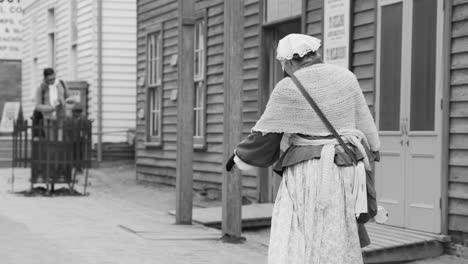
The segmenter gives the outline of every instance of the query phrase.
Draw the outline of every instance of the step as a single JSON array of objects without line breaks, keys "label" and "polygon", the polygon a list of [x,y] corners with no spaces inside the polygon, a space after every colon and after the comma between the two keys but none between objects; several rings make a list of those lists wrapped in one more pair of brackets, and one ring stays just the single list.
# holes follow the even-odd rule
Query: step
[{"label": "step", "polygon": [[[450,237],[442,235],[428,233],[372,223],[373,224],[365,224],[371,240],[371,245],[362,249],[365,263],[383,263],[392,262],[397,263],[441,256],[444,252],[444,244],[450,242]],[[242,228],[261,227],[269,227],[271,223],[273,204],[268,203],[262,204],[254,204],[242,206]],[[209,208],[192,208],[193,222],[216,228],[220,228],[222,219],[222,207],[211,207]],[[259,242],[268,246],[268,238]],[[169,214],[175,215],[175,211],[170,211]]]},{"label": "step", "polygon": [[363,253],[366,263],[399,262],[411,261],[421,259],[437,257],[444,253],[444,244],[450,242],[450,237],[442,235],[423,232],[373,223],[374,224],[367,224],[366,228],[369,234],[372,244],[367,247],[363,248]]}]

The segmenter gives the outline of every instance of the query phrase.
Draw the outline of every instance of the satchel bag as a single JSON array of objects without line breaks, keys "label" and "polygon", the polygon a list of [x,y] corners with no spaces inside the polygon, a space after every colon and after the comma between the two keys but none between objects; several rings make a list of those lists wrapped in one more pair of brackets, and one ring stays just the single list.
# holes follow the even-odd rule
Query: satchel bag
[{"label": "satchel bag", "polygon": [[[334,136],[337,140],[343,149],[345,153],[349,156],[352,161],[354,166],[358,165],[358,161],[354,154],[345,143],[341,137],[309,94],[288,66],[285,66],[285,70],[286,72],[295,84],[305,98],[325,125]],[[374,183],[373,171],[366,171],[367,202],[368,212],[366,213],[361,213],[357,220],[358,224],[363,224],[369,221],[373,217],[377,214],[377,208],[376,193]]]}]

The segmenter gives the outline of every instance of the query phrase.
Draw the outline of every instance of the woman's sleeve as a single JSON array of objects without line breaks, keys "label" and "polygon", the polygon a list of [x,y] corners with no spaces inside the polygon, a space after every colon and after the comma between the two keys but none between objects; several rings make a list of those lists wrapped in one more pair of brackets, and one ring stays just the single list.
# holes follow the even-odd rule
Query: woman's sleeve
[{"label": "woman's sleeve", "polygon": [[268,167],[278,160],[280,156],[280,145],[283,134],[281,133],[269,133],[265,134],[258,132],[253,132],[237,146],[235,150],[235,154],[240,161],[252,166],[259,167]]},{"label": "woman's sleeve", "polygon": [[358,81],[354,77],[355,97],[356,106],[355,104],[356,114],[356,118],[355,116],[356,124],[356,129],[362,131],[366,137],[370,146],[371,151],[380,151],[380,142],[377,129],[375,123],[360,87]]}]

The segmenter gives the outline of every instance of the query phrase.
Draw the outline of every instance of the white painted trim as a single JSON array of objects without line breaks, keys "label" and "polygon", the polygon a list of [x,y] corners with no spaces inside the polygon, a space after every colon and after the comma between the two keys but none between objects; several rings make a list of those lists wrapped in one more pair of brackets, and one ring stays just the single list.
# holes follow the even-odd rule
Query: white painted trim
[{"label": "white painted trim", "polygon": [[401,134],[401,132],[397,131],[379,131],[379,135],[382,136],[400,136]]},{"label": "white painted trim", "polygon": [[[441,203],[442,199],[441,200],[442,195],[447,193],[447,190],[444,190],[446,183],[442,182],[448,180],[448,175],[444,176],[445,172],[443,157],[444,149],[450,146],[444,146],[443,134],[444,132],[444,122],[443,117],[444,110],[440,105],[444,98],[444,83],[445,79],[444,72],[445,67],[449,67],[449,65],[444,65],[444,54],[443,50],[444,46],[444,18],[446,14],[444,7],[444,0],[438,0],[437,15],[436,60],[436,79],[435,83],[436,87],[435,101],[436,105],[435,109],[436,113],[436,130],[439,135],[437,139],[437,143],[440,147],[438,153],[438,159],[441,163],[441,179],[439,197],[434,197]],[[444,221],[444,214],[447,214],[443,210],[444,206],[441,205],[436,209],[440,217],[440,231],[444,234],[447,227],[442,225],[447,224],[449,223]],[[445,108],[449,106],[448,104],[442,106]]]},{"label": "white painted trim", "polygon": [[412,131],[414,132],[409,131],[408,134],[410,136],[437,136],[438,134],[437,132],[433,131]]},{"label": "white painted trim", "polygon": [[401,2],[404,0],[380,0],[378,4],[379,6],[379,10],[381,6],[389,5]]},{"label": "white painted trim", "polygon": [[376,53],[375,76],[375,110],[374,108],[376,127],[377,127],[377,131],[380,131],[380,74],[381,52],[380,48],[381,44],[381,5],[380,0],[377,4],[377,9],[376,7],[377,12],[376,35]]}]

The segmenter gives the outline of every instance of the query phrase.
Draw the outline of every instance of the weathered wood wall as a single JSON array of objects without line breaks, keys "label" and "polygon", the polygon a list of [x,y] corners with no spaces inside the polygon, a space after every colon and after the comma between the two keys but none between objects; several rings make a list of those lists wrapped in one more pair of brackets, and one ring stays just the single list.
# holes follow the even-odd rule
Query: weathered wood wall
[{"label": "weathered wood wall", "polygon": [[[350,56],[350,68],[356,75],[372,113],[375,100],[374,96],[375,92],[375,79],[376,31],[377,11],[376,6],[377,2],[374,0],[356,0],[351,1],[352,13],[351,19],[352,27],[352,33],[350,37],[352,38],[352,48]],[[307,0],[305,6],[305,33],[313,36],[322,39],[323,25],[323,0]]]},{"label": "weathered wood wall", "polygon": [[[169,64],[171,57],[177,54],[177,30],[177,0],[160,0],[156,1],[148,0],[138,0],[137,5],[137,78],[146,78],[146,34],[152,30],[155,26],[161,26],[163,37],[163,68],[162,85],[163,89],[162,130],[162,146],[159,148],[152,148],[147,145],[146,134],[146,113],[144,118],[137,118],[136,139],[136,156],[137,174],[139,179],[145,179],[174,184],[176,151],[176,117],[177,113],[176,103],[170,100],[170,95],[172,91],[177,89],[177,68]],[[146,109],[147,103],[146,85],[137,87],[137,110]]]},{"label": "weathered wood wall", "polygon": [[306,0],[305,3],[305,34],[306,34],[322,39],[323,25],[322,18],[323,20],[323,0]]},{"label": "weathered wood wall", "polygon": [[[260,91],[262,90],[260,87],[259,76],[261,40],[260,38],[262,30],[261,27],[262,21],[260,0],[246,0],[244,8],[244,48],[243,79],[243,97],[242,108],[243,114],[242,118],[243,122],[243,134],[242,138],[246,137],[260,116],[259,107]],[[254,174],[244,173],[243,178],[243,186],[249,196],[257,197],[256,191],[257,185],[257,175]]]},{"label": "weathered wood wall", "polygon": [[[138,78],[144,77],[146,66],[145,37],[152,24],[162,24],[163,28],[164,65],[163,80],[163,103],[162,146],[158,148],[147,147],[145,134],[146,124],[144,119],[137,119],[137,140],[136,144],[137,172],[140,179],[171,184],[175,184],[176,132],[177,113],[176,102],[170,101],[170,94],[177,89],[177,67],[169,65],[171,57],[177,53],[177,1],[148,1],[140,0],[138,4]],[[224,168],[222,163],[223,143],[223,124],[224,103],[223,94],[224,41],[223,36],[224,16],[222,0],[201,0],[196,3],[196,11],[205,11],[207,24],[206,67],[206,145],[204,149],[196,149],[194,155],[194,188],[200,190],[206,188],[215,188],[219,189],[222,181],[221,173]],[[250,59],[258,48],[258,28],[251,27],[258,24],[258,0],[256,1],[245,1],[251,15],[245,14],[250,22],[246,22],[246,28],[250,30],[246,38],[250,43],[246,51],[245,60],[252,66],[244,68],[251,78],[256,78],[255,69],[257,65]],[[257,99],[255,80],[244,77],[247,81],[244,104],[254,104]],[[255,178],[251,176],[246,176],[243,182],[245,192],[250,196],[254,196],[256,185]],[[137,101],[138,109],[146,109],[146,87],[138,87],[138,97]],[[244,117],[253,111],[255,117],[248,118],[247,126],[257,119],[256,109],[244,110]]]},{"label": "weathered wood wall", "polygon": [[135,87],[136,79],[136,0],[102,0],[103,15],[103,24],[102,41],[103,55],[102,60],[103,66],[102,73],[103,91],[102,106],[104,142],[125,142],[127,129],[135,127],[136,111],[136,91]]},{"label": "weathered wood wall", "polygon": [[[137,123],[137,162],[138,174],[141,179],[153,180],[170,184],[174,183],[175,172],[176,108],[176,103],[169,100],[170,93],[177,88],[175,67],[168,65],[171,55],[177,54],[176,31],[176,15],[177,5],[176,1],[156,1],[150,2],[142,0],[138,2],[138,77],[143,77],[146,65],[145,50],[145,33],[152,24],[163,23],[164,49],[164,64],[163,87],[164,91],[163,114],[163,144],[161,148],[150,148],[145,145],[145,120],[139,119]],[[208,186],[218,188],[221,183],[223,140],[223,113],[224,109],[223,94],[223,14],[223,0],[199,0],[197,4],[197,10],[205,10],[207,15],[207,57],[206,70],[207,74],[206,101],[206,149],[198,150],[194,153],[194,186],[197,190]],[[262,90],[259,86],[259,76],[262,23],[262,4],[260,0],[246,0],[244,8],[244,37],[243,100],[242,104],[243,118],[243,135],[246,136],[260,116],[259,102]],[[357,74],[362,87],[370,106],[374,103],[375,19],[375,1],[369,0],[357,0],[353,10],[355,14],[353,39],[356,48],[352,52],[352,68]],[[321,38],[323,23],[323,0],[307,0],[305,7],[306,19],[305,24],[306,33]],[[253,174],[246,174],[243,178],[244,194],[256,197],[257,176]],[[138,109],[144,109],[146,105],[146,93],[145,87],[138,87]]]},{"label": "weathered wood wall", "polygon": [[377,1],[371,0],[357,0],[352,1],[353,13],[351,20],[353,25],[352,30],[352,49],[350,66],[351,64],[351,69],[356,75],[367,102],[372,112],[374,112],[375,93],[376,43]]},{"label": "weathered wood wall", "polygon": [[[32,98],[36,89],[42,80],[42,70],[46,67],[50,67],[47,30],[48,16],[48,9],[55,8],[55,68],[58,78],[67,81],[72,79],[76,80],[87,81],[89,85],[89,118],[96,120],[98,115],[97,62],[98,47],[97,22],[97,1],[87,0],[76,0],[76,10],[72,8],[71,1],[51,0],[35,0],[26,10],[22,24],[27,28],[23,32],[22,97],[23,109],[26,117],[30,117],[34,106]],[[113,133],[117,130],[124,131],[135,126],[135,58],[136,34],[135,23],[136,19],[135,0],[102,0],[103,8],[103,91],[103,132],[113,132],[104,135],[104,142],[123,142],[127,139],[125,132]],[[72,37],[71,17],[74,11],[76,16],[77,38],[75,43]],[[72,44],[76,44],[76,63],[72,65]],[[97,131],[97,122],[93,122],[93,131]]]},{"label": "weathered wood wall", "polygon": [[453,238],[454,242],[468,242],[468,0],[453,0],[452,13],[451,65],[450,88],[450,123],[449,156],[449,182],[448,186],[449,204],[449,218],[448,229]]}]

